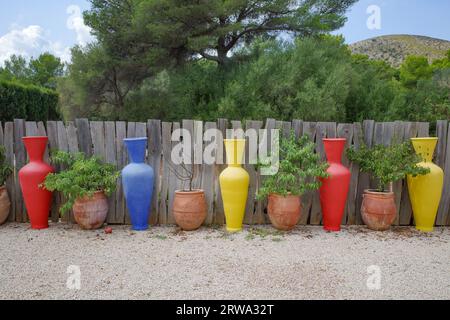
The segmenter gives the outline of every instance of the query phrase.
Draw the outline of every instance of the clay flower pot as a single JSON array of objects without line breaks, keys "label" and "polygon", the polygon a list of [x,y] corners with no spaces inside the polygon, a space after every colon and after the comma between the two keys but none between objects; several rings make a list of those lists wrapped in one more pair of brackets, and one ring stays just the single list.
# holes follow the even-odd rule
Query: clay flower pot
[{"label": "clay flower pot", "polygon": [[106,195],[103,191],[95,192],[91,198],[87,197],[80,198],[76,200],[73,206],[74,219],[77,223],[82,229],[89,230],[98,229],[102,227],[105,222],[107,216],[108,210],[108,203]]},{"label": "clay flower pot", "polygon": [[396,212],[395,195],[393,192],[377,192],[373,190],[366,190],[363,196],[363,200],[361,209],[362,219],[369,229],[377,231],[384,231],[389,229],[395,220],[396,216]]},{"label": "clay flower pot", "polygon": [[0,225],[4,223],[7,219],[10,211],[10,207],[11,205],[9,196],[7,190],[5,186],[1,186],[3,187],[0,187]]},{"label": "clay flower pot", "polygon": [[186,191],[179,191],[181,190],[175,192],[173,207],[173,214],[176,222],[178,226],[182,229],[186,231],[192,231],[196,230],[201,227],[207,216],[206,201],[205,194],[203,190]]},{"label": "clay flower pot", "polygon": [[279,230],[285,231],[289,231],[295,228],[299,221],[301,216],[301,200],[300,196],[296,196],[292,195],[284,196],[276,194],[270,194],[268,198],[268,214],[271,222],[274,227]]}]

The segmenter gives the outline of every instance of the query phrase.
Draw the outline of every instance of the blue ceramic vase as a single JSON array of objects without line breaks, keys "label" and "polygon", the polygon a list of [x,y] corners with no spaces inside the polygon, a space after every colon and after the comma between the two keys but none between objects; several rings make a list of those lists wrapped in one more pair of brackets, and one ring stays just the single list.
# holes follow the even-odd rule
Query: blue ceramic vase
[{"label": "blue ceramic vase", "polygon": [[122,172],[122,181],[127,205],[130,215],[133,230],[140,231],[147,230],[149,225],[149,219],[154,187],[154,169],[145,163],[145,157],[147,142],[147,138],[134,138],[130,139],[123,139],[128,151],[131,163],[124,168]]}]

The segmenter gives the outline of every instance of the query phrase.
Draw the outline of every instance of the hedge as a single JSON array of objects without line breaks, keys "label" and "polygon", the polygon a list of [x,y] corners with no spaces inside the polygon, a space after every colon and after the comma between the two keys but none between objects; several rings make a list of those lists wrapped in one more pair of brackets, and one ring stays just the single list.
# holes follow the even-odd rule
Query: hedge
[{"label": "hedge", "polygon": [[32,85],[26,85],[18,83],[5,81],[0,81],[0,121],[4,122],[16,119],[25,119],[29,121],[36,121],[59,120],[60,116],[57,109],[58,101],[58,94],[51,90]]}]

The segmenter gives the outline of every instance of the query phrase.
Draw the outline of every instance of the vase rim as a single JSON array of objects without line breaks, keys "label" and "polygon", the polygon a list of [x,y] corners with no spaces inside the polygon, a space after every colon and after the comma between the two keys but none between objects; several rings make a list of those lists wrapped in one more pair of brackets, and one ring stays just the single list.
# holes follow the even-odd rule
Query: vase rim
[{"label": "vase rim", "polygon": [[176,190],[175,193],[180,194],[192,195],[197,194],[203,194],[205,191],[202,189],[194,189],[190,191],[186,190]]},{"label": "vase rim", "polygon": [[141,141],[146,141],[149,139],[146,137],[138,137],[134,138],[125,138],[124,141],[126,142]]},{"label": "vase rim", "polygon": [[369,194],[389,196],[396,194],[394,192],[386,191],[378,191],[374,189],[367,189],[363,191],[365,192],[364,193]]},{"label": "vase rim", "polygon": [[436,141],[440,139],[437,137],[423,137],[421,138],[411,138],[412,141]]},{"label": "vase rim", "polygon": [[347,141],[347,139],[345,138],[324,138],[323,141],[329,141],[333,142],[334,141],[338,142]]},{"label": "vase rim", "polygon": [[26,140],[44,140],[49,138],[46,136],[25,136],[27,137],[23,137],[21,138],[25,141]]},{"label": "vase rim", "polygon": [[224,142],[235,142],[235,141],[239,142],[246,141],[246,139],[224,139]]}]

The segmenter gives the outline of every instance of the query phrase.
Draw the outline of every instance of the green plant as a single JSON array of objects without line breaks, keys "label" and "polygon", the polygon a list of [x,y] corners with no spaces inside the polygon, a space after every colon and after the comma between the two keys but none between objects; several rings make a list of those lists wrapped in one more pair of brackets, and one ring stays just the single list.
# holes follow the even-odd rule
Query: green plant
[{"label": "green plant", "polygon": [[0,146],[0,186],[3,186],[5,183],[7,179],[12,173],[12,168],[9,164],[5,163],[5,150],[4,146]]},{"label": "green plant", "polygon": [[383,192],[388,184],[391,188],[393,182],[403,179],[408,175],[416,176],[430,173],[429,169],[417,166],[421,160],[419,156],[415,154],[410,142],[405,142],[400,144],[393,144],[389,146],[381,145],[377,145],[372,148],[362,145],[358,150],[351,148],[347,150],[347,158],[351,161],[359,164],[361,171],[371,173],[378,183],[377,191]]},{"label": "green plant", "polygon": [[328,164],[322,161],[319,155],[314,152],[315,146],[306,135],[297,140],[293,132],[289,139],[281,139],[279,154],[280,158],[278,174],[266,177],[258,193],[258,198],[262,199],[273,193],[285,196],[289,194],[296,195],[301,195],[305,192],[319,189],[321,185],[320,178],[328,178],[327,172]]},{"label": "green plant", "polygon": [[36,121],[59,120],[60,117],[57,110],[58,100],[58,94],[51,90],[32,85],[21,84],[16,82],[2,81],[0,79],[0,117],[1,121],[11,121],[15,119],[25,119],[31,121]]},{"label": "green plant", "polygon": [[87,158],[83,153],[70,153],[58,151],[52,154],[52,159],[53,163],[66,165],[68,169],[57,173],[49,174],[44,183],[44,187],[50,191],[60,191],[66,198],[66,202],[61,208],[61,213],[64,213],[71,209],[77,198],[92,197],[96,191],[104,191],[106,195],[110,195],[116,188],[117,180],[120,174],[113,165],[102,163],[100,159],[96,157]]}]

